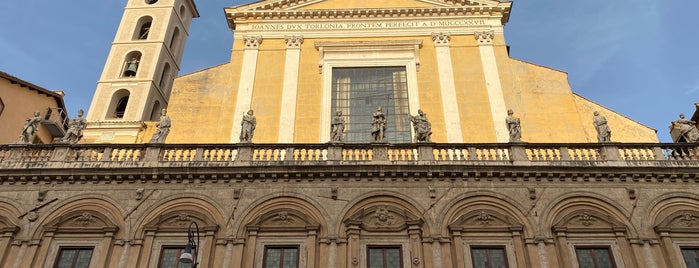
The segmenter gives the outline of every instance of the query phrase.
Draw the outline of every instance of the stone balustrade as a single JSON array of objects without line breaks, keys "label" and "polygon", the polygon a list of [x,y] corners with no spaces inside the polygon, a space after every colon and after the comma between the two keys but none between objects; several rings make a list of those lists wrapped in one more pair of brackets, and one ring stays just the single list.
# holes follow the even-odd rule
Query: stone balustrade
[{"label": "stone balustrade", "polygon": [[561,166],[567,163],[583,162],[594,165],[615,166],[666,166],[668,161],[699,161],[699,144],[673,143],[587,143],[551,144],[526,143],[456,144],[419,143],[421,144],[106,144],[72,145],[62,144],[40,145],[0,145],[0,169],[14,169],[30,167],[64,167],[69,166],[73,168],[102,166],[180,166],[184,163],[217,163],[213,166],[258,166],[262,165],[291,166],[311,163],[315,165],[372,165],[389,163],[455,165],[486,163],[492,165],[510,165],[514,166],[549,165]]}]

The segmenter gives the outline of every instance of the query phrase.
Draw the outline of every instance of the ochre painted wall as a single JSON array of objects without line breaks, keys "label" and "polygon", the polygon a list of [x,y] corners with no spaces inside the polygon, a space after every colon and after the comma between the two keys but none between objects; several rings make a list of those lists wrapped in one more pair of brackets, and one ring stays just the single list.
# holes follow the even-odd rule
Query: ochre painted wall
[{"label": "ochre painted wall", "polygon": [[[9,144],[18,142],[21,133],[27,119],[33,117],[34,111],[40,111],[42,119],[46,114],[47,108],[54,108],[54,114],[59,106],[53,97],[42,94],[35,90],[31,90],[26,87],[22,87],[18,84],[14,84],[5,78],[0,78],[0,99],[3,102],[4,108],[0,113],[0,125],[2,129],[0,132],[0,144]],[[37,136],[42,143],[50,143],[52,139],[51,135],[45,127],[40,124]]]}]

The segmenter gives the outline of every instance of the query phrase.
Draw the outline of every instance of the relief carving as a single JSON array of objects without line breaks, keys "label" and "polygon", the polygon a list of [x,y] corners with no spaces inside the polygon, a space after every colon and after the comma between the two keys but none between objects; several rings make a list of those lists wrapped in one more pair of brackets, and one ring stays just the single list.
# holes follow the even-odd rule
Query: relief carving
[{"label": "relief carving", "polygon": [[449,33],[443,33],[439,32],[441,33],[432,33],[432,39],[435,43],[435,45],[449,45],[449,44],[451,37]]},{"label": "relief carving", "polygon": [[485,31],[483,32],[475,32],[474,35],[479,44],[492,44],[494,37],[494,31]]},{"label": "relief carving", "polygon": [[285,40],[287,47],[287,49],[292,48],[300,48],[300,47],[304,40],[303,36],[285,36]]},{"label": "relief carving", "polygon": [[186,226],[192,222],[192,218],[186,213],[181,213],[171,221],[171,224],[178,226]]},{"label": "relief carving", "polygon": [[378,226],[386,226],[393,225],[394,221],[394,218],[390,213],[386,207],[379,207],[375,213],[375,217],[376,219],[375,224]]},{"label": "relief carving", "polygon": [[262,42],[262,37],[260,36],[244,36],[243,38],[246,50],[247,49],[251,49],[249,48],[255,49],[259,48],[259,46]]},{"label": "relief carving", "polygon": [[79,226],[86,227],[86,226],[93,225],[96,221],[95,217],[90,213],[86,212],[84,212],[78,217],[74,220],[74,223]]}]

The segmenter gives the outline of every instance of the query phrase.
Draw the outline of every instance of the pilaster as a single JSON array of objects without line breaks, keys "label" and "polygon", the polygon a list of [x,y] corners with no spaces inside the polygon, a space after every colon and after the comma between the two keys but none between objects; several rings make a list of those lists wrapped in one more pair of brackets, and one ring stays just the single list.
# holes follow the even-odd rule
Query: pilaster
[{"label": "pilaster", "polygon": [[505,122],[505,118],[507,115],[507,110],[502,89],[498,68],[493,45],[494,31],[484,31],[482,32],[475,32],[474,36],[478,41],[478,46],[480,51],[485,80],[496,137],[496,141],[500,143],[509,142],[509,133]]},{"label": "pilaster", "polygon": [[451,57],[449,44],[451,37],[449,33],[432,33],[432,39],[435,43],[435,47],[437,58],[437,66],[438,70],[445,123],[445,128],[448,143],[459,143],[463,142],[463,137],[461,129],[460,118],[456,94],[453,67]]},{"label": "pilaster", "polygon": [[279,143],[292,143],[294,138],[296,107],[297,100],[300,54],[300,49],[304,39],[302,36],[288,36],[284,38],[287,45],[286,52],[283,86],[280,121],[278,140]]},{"label": "pilaster", "polygon": [[239,136],[241,128],[240,124],[244,114],[251,108],[252,96],[253,93],[259,47],[263,40],[261,36],[244,36],[245,47],[243,53],[242,68],[240,74],[240,81],[237,90],[236,106],[233,118],[230,142],[235,143],[239,141]]}]

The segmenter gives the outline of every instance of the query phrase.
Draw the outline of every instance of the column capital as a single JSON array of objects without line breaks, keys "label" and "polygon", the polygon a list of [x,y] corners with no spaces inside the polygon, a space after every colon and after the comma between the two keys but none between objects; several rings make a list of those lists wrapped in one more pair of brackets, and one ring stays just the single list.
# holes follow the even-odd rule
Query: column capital
[{"label": "column capital", "polygon": [[479,45],[485,45],[492,44],[494,37],[494,31],[490,30],[492,31],[474,32],[474,36],[476,40],[478,40]]},{"label": "column capital", "polygon": [[245,49],[257,49],[262,42],[262,40],[263,40],[261,36],[243,36],[243,38],[245,45]]},{"label": "column capital", "polygon": [[436,46],[448,46],[451,38],[451,34],[450,33],[446,33],[441,32],[437,33],[432,33],[432,39],[435,43]]},{"label": "column capital", "polygon": [[304,40],[303,36],[285,36],[285,40],[287,47],[287,49],[295,48],[299,49]]}]

